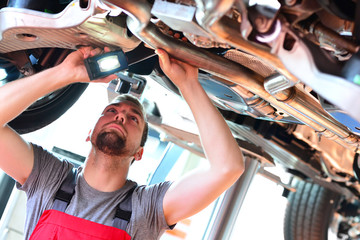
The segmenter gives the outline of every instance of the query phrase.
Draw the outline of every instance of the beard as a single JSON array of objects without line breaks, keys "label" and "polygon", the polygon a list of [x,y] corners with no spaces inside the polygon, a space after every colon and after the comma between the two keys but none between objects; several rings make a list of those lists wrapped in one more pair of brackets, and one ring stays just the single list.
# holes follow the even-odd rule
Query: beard
[{"label": "beard", "polygon": [[95,144],[98,149],[107,155],[114,156],[118,156],[122,155],[126,152],[125,147],[126,143],[126,139],[123,138],[116,133],[114,132],[100,132],[96,139],[96,143]]}]

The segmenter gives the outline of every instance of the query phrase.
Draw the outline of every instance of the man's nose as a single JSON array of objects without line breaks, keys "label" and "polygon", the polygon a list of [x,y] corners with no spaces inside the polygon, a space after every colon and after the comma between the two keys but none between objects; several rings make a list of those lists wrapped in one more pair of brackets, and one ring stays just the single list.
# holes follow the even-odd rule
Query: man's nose
[{"label": "man's nose", "polygon": [[121,112],[120,112],[116,115],[115,120],[118,121],[119,121],[123,123],[124,125],[125,121],[125,118],[126,120],[125,115],[125,114]]}]

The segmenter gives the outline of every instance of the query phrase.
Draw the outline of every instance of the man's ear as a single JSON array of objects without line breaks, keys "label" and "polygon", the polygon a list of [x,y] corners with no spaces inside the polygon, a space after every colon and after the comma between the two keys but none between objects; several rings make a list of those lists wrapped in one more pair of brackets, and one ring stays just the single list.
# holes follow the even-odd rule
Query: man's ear
[{"label": "man's ear", "polygon": [[140,147],[138,151],[136,152],[134,156],[134,160],[138,161],[142,159],[142,157],[144,149],[143,147]]},{"label": "man's ear", "polygon": [[86,142],[89,142],[90,141],[90,137],[92,132],[92,130],[90,130],[86,139]]}]

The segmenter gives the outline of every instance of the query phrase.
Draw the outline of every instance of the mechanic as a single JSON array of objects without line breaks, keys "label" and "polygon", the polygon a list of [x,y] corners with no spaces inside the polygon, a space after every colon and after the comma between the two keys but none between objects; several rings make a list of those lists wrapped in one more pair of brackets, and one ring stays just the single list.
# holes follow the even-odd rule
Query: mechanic
[{"label": "mechanic", "polygon": [[[165,230],[170,229],[178,222],[193,215],[206,207],[235,182],[244,171],[243,156],[227,125],[202,88],[198,80],[198,69],[180,61],[173,59],[163,50],[155,50],[159,57],[160,65],[166,75],[176,84],[192,111],[198,127],[203,148],[206,156],[210,163],[208,168],[198,170],[171,183],[165,182],[149,186],[136,186],[136,182],[126,179],[131,162],[141,160],[144,142],[141,142],[147,125],[144,111],[137,101],[130,97],[122,97],[106,107],[87,140],[91,143],[91,149],[84,166],[77,168],[75,192],[64,209],[60,211],[54,209],[54,200],[62,183],[70,176],[73,169],[72,164],[65,160],[60,160],[39,146],[27,142],[6,124],[12,120],[39,98],[69,84],[77,82],[90,82],[83,61],[87,57],[99,54],[101,50],[85,47],[72,53],[59,65],[31,76],[8,83],[0,88],[0,168],[16,180],[18,188],[25,191],[27,195],[27,214],[25,228],[26,239],[131,239],[158,239]],[[130,194],[132,211],[129,222],[123,230],[113,227],[114,217],[118,205]],[[112,75],[94,82],[109,82],[117,76]],[[85,115],[82,121],[86,121]]]}]

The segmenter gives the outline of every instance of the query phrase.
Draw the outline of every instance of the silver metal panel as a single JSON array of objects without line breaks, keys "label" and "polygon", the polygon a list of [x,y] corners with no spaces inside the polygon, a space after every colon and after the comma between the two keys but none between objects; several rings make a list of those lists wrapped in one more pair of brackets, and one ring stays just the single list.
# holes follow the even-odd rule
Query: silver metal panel
[{"label": "silver metal panel", "polygon": [[0,10],[0,31],[2,34],[0,37],[0,53],[5,53],[27,49],[53,47],[71,49],[75,49],[82,45],[90,45],[96,47],[102,47],[111,45],[121,47],[125,52],[133,49],[141,43],[135,36],[127,36],[127,29],[112,23],[105,18],[110,11],[106,9],[102,9],[97,6],[95,1],[91,1],[91,5],[86,9],[80,8],[78,1],[75,1],[61,12],[57,14],[50,14],[26,9],[8,8],[4,8]]},{"label": "silver metal panel", "polygon": [[211,36],[199,26],[195,21],[195,16],[196,8],[192,6],[188,6],[164,1],[160,0],[156,0],[152,8],[151,13],[157,17],[161,20],[171,28],[178,31],[194,34],[202,36],[210,37]]}]

